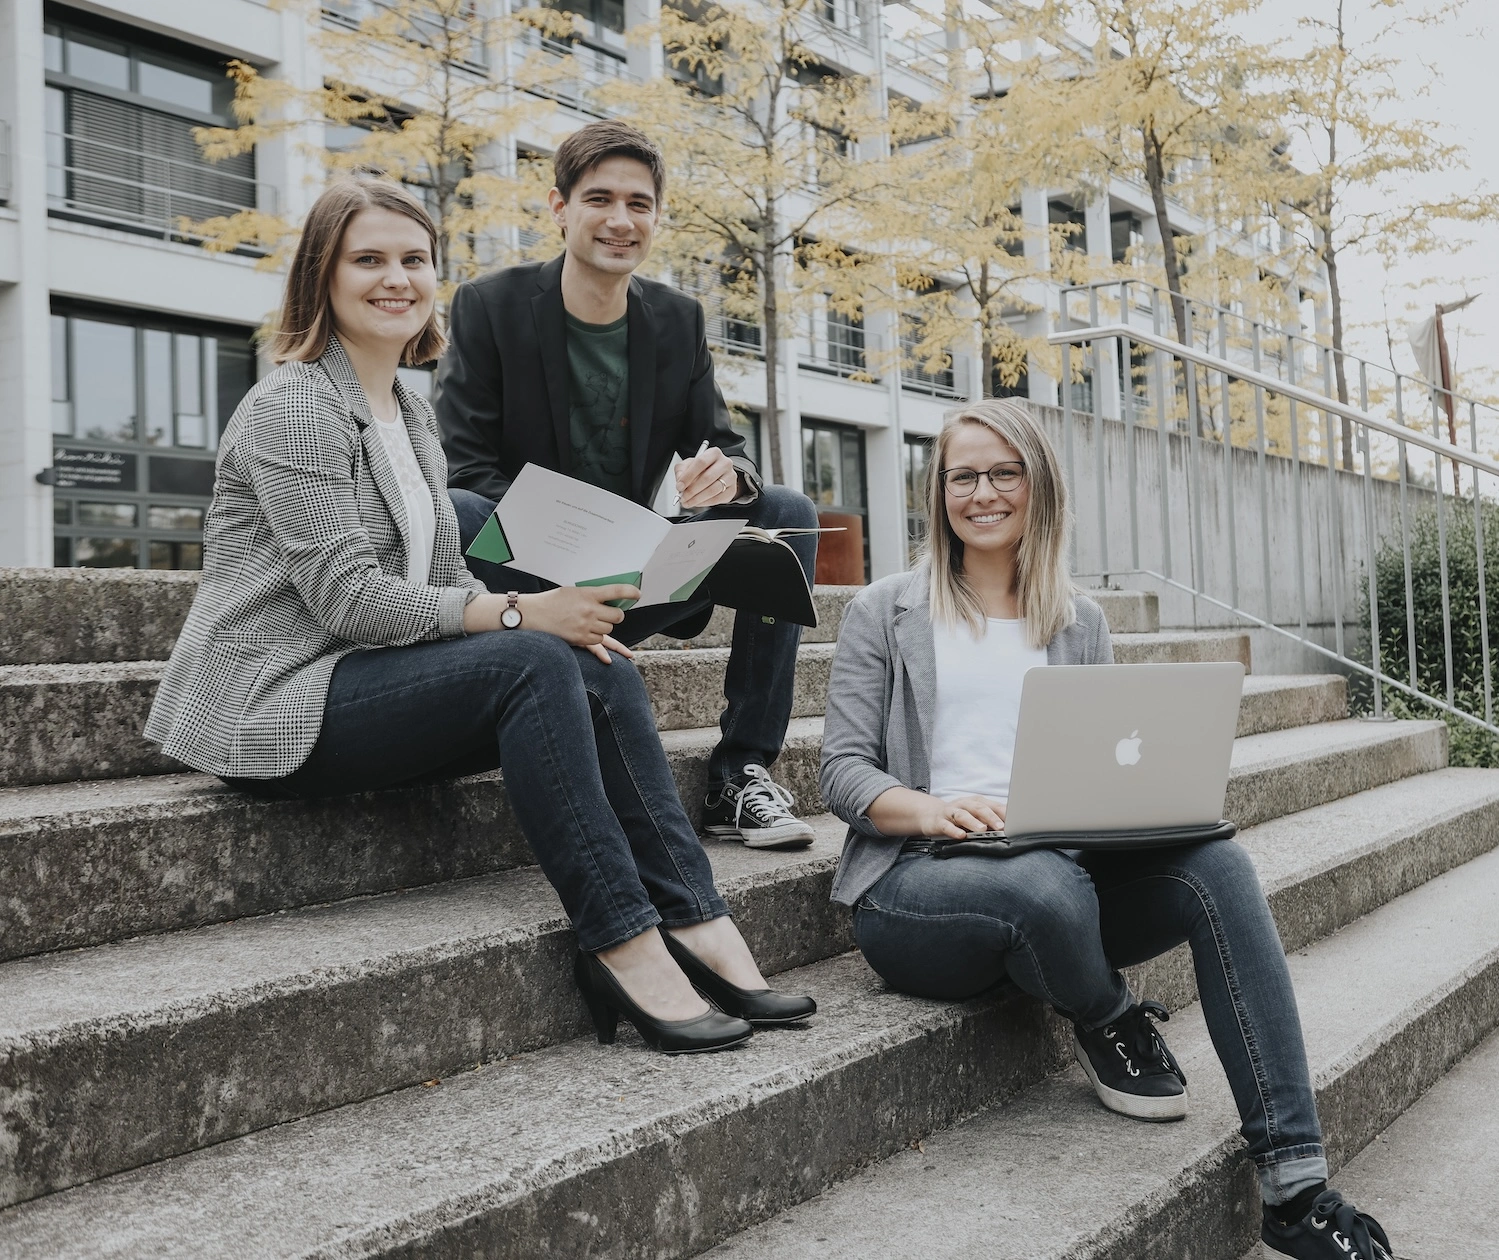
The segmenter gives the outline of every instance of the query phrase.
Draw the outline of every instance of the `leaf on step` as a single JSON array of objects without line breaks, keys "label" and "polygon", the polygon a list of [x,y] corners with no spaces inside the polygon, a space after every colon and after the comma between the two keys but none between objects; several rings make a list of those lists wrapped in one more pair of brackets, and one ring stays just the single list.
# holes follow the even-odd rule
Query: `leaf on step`
[{"label": "leaf on step", "polygon": [[423,1086],[429,1088],[437,1086],[440,1082],[440,1078],[434,1078],[429,1080],[422,1082]]}]

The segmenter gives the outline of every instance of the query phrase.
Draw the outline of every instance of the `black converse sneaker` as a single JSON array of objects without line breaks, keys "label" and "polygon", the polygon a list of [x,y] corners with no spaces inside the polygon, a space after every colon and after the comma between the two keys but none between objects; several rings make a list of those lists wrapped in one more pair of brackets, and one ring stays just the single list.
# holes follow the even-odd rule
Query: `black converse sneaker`
[{"label": "black converse sneaker", "polygon": [[1268,1254],[1289,1256],[1302,1260],[1393,1260],[1393,1252],[1386,1233],[1376,1220],[1347,1203],[1338,1192],[1322,1187],[1308,1211],[1286,1224],[1275,1207],[1265,1204],[1261,1237]]},{"label": "black converse sneaker", "polygon": [[1186,1079],[1151,1020],[1169,1020],[1167,1009],[1158,1002],[1148,1001],[1131,1006],[1113,1022],[1087,1033],[1074,1024],[1074,1052],[1101,1101],[1108,1109],[1136,1118],[1155,1121],[1182,1119],[1187,1114]]},{"label": "black converse sneaker", "polygon": [[814,835],[810,826],[789,812],[794,799],[791,793],[773,780],[763,766],[751,763],[745,766],[743,774],[728,781],[719,793],[709,795],[705,802],[703,829],[705,834],[720,838],[742,840],[747,847],[781,849],[803,848],[812,844]]}]

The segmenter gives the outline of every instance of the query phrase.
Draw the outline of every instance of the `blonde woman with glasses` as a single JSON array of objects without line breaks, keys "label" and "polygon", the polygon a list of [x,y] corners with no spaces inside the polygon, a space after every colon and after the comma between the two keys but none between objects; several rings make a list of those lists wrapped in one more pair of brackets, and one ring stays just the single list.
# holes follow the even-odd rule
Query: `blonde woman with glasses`
[{"label": "blonde woman with glasses", "polygon": [[1232,840],[1126,853],[1035,850],[1005,859],[983,856],[932,857],[932,839],[1003,828],[1023,676],[1032,667],[1112,662],[1109,631],[1098,605],[1074,589],[1068,564],[1069,509],[1056,454],[1026,403],[990,399],[950,415],[937,439],[927,484],[928,546],[922,565],[869,586],[850,604],[841,629],[830,681],[821,770],[822,796],[850,827],[831,895],[853,909],[856,941],[869,964],[892,988],[932,999],[966,1000],[1008,979],[1073,1022],[1075,1055],[1105,1107],[1144,1120],[1173,1120],[1187,1114],[1186,1080],[1155,1025],[1167,1010],[1133,996],[1119,970],[1189,942],[1207,1025],[1231,1085],[1264,1201],[1262,1237],[1273,1252],[1313,1260],[1389,1260],[1389,1243],[1379,1224],[1327,1188],[1328,1169],[1289,970],[1258,879],[1246,852]]}]

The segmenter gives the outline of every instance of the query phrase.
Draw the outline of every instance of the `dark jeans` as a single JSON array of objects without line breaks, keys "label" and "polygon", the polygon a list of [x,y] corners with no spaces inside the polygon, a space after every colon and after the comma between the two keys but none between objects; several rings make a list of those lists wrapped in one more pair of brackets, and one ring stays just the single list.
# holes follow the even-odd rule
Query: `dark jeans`
[{"label": "dark jeans", "polygon": [[[751,762],[769,767],[780,753],[792,711],[795,667],[802,627],[742,611],[736,614],[724,689],[727,705],[720,718],[721,738],[710,758],[708,772],[710,792]],[[710,508],[691,519],[741,518],[761,528],[817,526],[816,510],[807,497],[784,486],[766,485],[755,503]],[[714,603],[706,584],[687,602],[629,610],[613,637],[629,646],[657,633],[678,629],[685,637],[700,630]],[[553,585],[502,565],[467,557],[468,568],[493,592],[537,592]],[[486,498],[465,489],[449,489],[465,551],[497,505]],[[801,562],[809,583],[813,582],[817,535],[786,539]]]},{"label": "dark jeans", "polygon": [[341,659],[332,677],[320,735],[307,761],[289,777],[246,787],[275,795],[320,796],[384,788],[419,779],[504,766],[506,789],[525,836],[573,923],[581,948],[593,953],[621,943],[660,923],[676,927],[727,915],[704,850],[680,803],[641,676],[632,664],[616,655],[610,665],[548,633],[523,630],[485,632],[460,639],[357,651]]},{"label": "dark jeans", "polygon": [[1119,969],[1154,957],[1187,940],[1190,944],[1205,1021],[1234,1094],[1250,1156],[1259,1168],[1265,1201],[1279,1203],[1328,1174],[1296,1002],[1283,950],[1252,862],[1235,841],[1217,841],[1194,846],[1108,855],[1037,850],[1008,859],[907,854],[871,888],[855,909],[855,939],[870,965],[894,988],[923,996],[956,1000],[970,998],[1007,978],[1088,1030],[1116,1018],[1133,1000]]}]

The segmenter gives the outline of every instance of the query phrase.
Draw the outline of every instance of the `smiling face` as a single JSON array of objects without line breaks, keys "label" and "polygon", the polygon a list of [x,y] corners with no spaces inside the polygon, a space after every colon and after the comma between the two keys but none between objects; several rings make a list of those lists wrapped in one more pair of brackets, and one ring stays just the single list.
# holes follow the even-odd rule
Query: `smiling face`
[{"label": "smiling face", "polygon": [[1002,493],[995,490],[985,472],[997,465],[1022,463],[1016,449],[983,423],[967,422],[959,425],[949,438],[943,456],[942,467],[948,470],[967,468],[980,473],[972,497],[962,498],[944,489],[944,506],[953,532],[966,548],[987,552],[1018,549],[1025,527],[1029,497],[1029,479],[1023,476],[1015,489]]},{"label": "smiling face", "polygon": [[328,290],[337,334],[348,345],[376,350],[403,349],[422,332],[433,312],[437,286],[429,236],[421,224],[401,213],[373,206],[360,211],[349,222],[342,239]]},{"label": "smiling face", "polygon": [[553,219],[565,233],[566,249],[573,263],[611,275],[629,274],[641,265],[649,255],[661,213],[651,172],[645,164],[632,158],[617,156],[605,158],[581,178],[566,201],[555,187],[548,196]]}]

